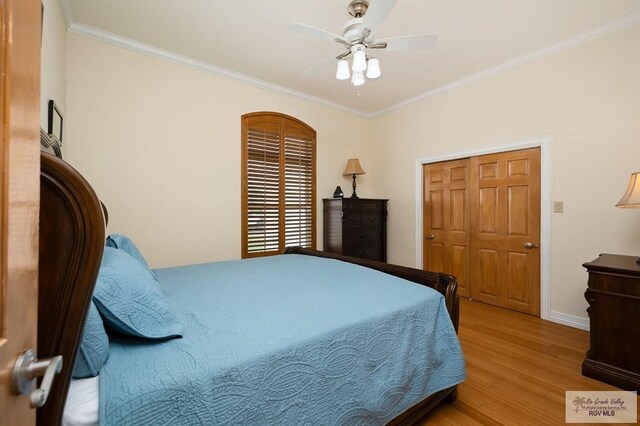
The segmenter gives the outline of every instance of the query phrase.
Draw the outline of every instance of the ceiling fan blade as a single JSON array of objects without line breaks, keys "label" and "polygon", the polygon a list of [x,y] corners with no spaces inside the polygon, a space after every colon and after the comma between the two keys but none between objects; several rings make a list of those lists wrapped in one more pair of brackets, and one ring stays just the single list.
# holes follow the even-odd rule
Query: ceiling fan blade
[{"label": "ceiling fan blade", "polygon": [[363,18],[362,28],[367,28],[374,32],[386,19],[395,5],[397,0],[371,0],[367,10]]},{"label": "ceiling fan blade", "polygon": [[437,35],[412,35],[408,36],[400,36],[376,40],[376,44],[383,43],[387,43],[386,51],[391,51],[426,50],[431,49],[435,46],[437,39]]},{"label": "ceiling fan blade", "polygon": [[331,64],[333,64],[337,63],[335,54],[334,56],[329,57],[320,62],[302,72],[304,73],[302,74],[307,75],[313,73],[326,68],[327,67]]},{"label": "ceiling fan blade", "polygon": [[297,22],[293,22],[288,25],[288,29],[292,31],[316,38],[334,41],[337,41],[344,44],[348,42],[343,37],[329,32],[303,23]]}]

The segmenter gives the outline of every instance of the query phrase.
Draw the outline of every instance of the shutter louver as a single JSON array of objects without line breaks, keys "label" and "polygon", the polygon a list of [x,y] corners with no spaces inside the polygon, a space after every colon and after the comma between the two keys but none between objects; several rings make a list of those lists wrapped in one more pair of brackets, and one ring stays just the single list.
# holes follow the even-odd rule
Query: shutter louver
[{"label": "shutter louver", "polygon": [[280,254],[288,246],[300,246],[315,249],[315,131],[305,124],[291,117],[275,113],[254,113],[243,115],[242,216],[242,258]]},{"label": "shutter louver", "polygon": [[312,176],[313,166],[313,148],[311,139],[289,136],[285,133],[284,143],[285,165],[285,246],[299,246],[307,248],[312,246],[313,238],[313,180]]},{"label": "shutter louver", "polygon": [[279,234],[280,222],[279,218],[280,200],[279,188],[280,134],[249,128],[247,134],[247,253],[279,251]]}]

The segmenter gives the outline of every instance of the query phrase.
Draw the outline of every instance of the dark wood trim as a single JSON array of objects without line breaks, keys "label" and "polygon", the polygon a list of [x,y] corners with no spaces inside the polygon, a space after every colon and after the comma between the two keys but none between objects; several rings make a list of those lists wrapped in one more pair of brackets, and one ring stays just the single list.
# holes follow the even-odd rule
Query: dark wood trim
[{"label": "dark wood trim", "polygon": [[101,204],[88,182],[74,169],[64,161],[44,151],[41,155],[41,170],[40,239],[38,301],[38,358],[44,358],[57,355],[63,355],[63,368],[55,380],[47,402],[37,413],[37,425],[60,425],[77,352],[81,339],[84,324],[93,292],[103,252],[105,235],[105,223]]}]

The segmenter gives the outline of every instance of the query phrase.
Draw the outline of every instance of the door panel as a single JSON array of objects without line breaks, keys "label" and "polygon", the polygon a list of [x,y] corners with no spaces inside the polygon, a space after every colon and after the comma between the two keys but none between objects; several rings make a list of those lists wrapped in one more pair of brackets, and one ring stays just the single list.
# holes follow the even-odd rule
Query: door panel
[{"label": "door panel", "polygon": [[[539,316],[540,256],[538,247],[540,242],[540,148],[529,149],[475,157],[470,160],[471,235],[470,243],[472,261],[470,266],[471,296],[481,301]],[[533,249],[525,249],[525,243],[532,243]]]},{"label": "door panel", "polygon": [[457,276],[459,283],[459,295],[469,297],[468,279],[469,275],[469,233],[470,229],[469,212],[469,194],[468,190],[469,172],[469,163],[468,159],[423,165],[424,198],[423,239],[423,267],[428,270],[448,273]]},{"label": "door panel", "polygon": [[35,410],[30,409],[29,397],[13,395],[11,372],[17,353],[29,348],[36,349],[37,329],[37,305],[39,197],[39,176],[40,168],[39,135],[41,2],[37,0],[0,0],[0,10],[2,46],[0,52],[0,169],[0,388],[0,423],[19,426],[35,424]]}]

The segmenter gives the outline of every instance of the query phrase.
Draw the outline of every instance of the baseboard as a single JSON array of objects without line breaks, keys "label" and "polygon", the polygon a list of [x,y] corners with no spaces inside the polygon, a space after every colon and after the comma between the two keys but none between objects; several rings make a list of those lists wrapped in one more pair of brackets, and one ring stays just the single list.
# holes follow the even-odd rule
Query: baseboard
[{"label": "baseboard", "polygon": [[549,317],[549,321],[576,328],[588,331],[590,330],[589,318],[568,314],[556,311],[552,311]]}]

